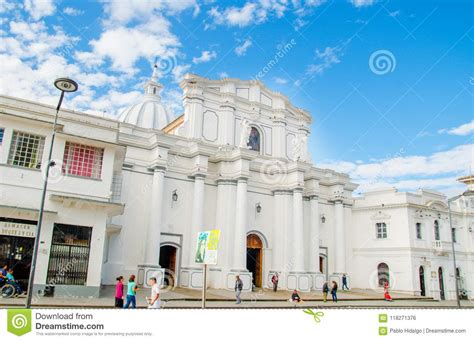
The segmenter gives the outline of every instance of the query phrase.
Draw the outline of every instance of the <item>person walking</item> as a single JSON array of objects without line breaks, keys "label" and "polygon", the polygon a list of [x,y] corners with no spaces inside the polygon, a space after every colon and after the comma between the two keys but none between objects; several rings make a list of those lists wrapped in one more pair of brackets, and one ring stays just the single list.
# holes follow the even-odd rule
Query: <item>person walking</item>
[{"label": "person walking", "polygon": [[322,289],[323,295],[323,301],[326,302],[327,302],[327,298],[329,290],[329,287],[327,282],[325,282]]},{"label": "person walking", "polygon": [[130,305],[130,303],[135,310],[136,306],[136,295],[138,288],[135,282],[135,275],[132,274],[129,279],[128,283],[127,290],[126,302],[123,309],[127,309]]},{"label": "person walking", "polygon": [[389,285],[388,281],[385,281],[384,286],[384,299],[389,302],[393,301],[393,300],[390,294],[389,293]]},{"label": "person walking", "polygon": [[342,289],[343,291],[345,287],[348,291],[349,289],[347,283],[347,279],[346,274],[343,274],[342,279]]},{"label": "person walking", "polygon": [[151,277],[149,283],[151,287],[151,294],[150,298],[147,298],[148,306],[149,309],[157,309],[161,308],[161,304],[159,286],[155,277]]},{"label": "person walking", "polygon": [[243,288],[243,284],[242,280],[241,280],[239,275],[236,275],[235,289],[236,295],[236,304],[240,304],[241,302],[241,297],[240,299],[241,292]]},{"label": "person walking", "polygon": [[277,292],[279,277],[277,272],[275,272],[271,279],[271,281],[273,285],[273,291],[276,292]]},{"label": "person walking", "polygon": [[337,303],[337,292],[338,286],[336,282],[334,281],[332,281],[332,286],[331,290],[332,300],[334,303]]},{"label": "person walking", "polygon": [[124,290],[123,281],[123,276],[120,276],[116,278],[116,280],[117,282],[115,290],[115,307],[118,308],[123,308],[124,302],[124,295],[123,288]]}]

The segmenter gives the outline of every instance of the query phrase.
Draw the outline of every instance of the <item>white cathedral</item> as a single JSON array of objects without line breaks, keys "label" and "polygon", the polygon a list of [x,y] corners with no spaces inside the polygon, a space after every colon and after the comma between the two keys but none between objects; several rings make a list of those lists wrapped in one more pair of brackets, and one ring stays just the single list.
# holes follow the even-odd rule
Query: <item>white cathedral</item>
[{"label": "white cathedral", "polygon": [[[339,281],[346,273],[350,287],[376,289],[388,282],[393,291],[442,299],[454,299],[455,275],[459,278],[461,294],[472,298],[474,287],[474,201],[461,199],[453,203],[452,231],[448,219],[447,197],[430,189],[408,194],[389,187],[354,197],[352,192],[358,187],[347,175],[315,166],[308,152],[307,143],[312,119],[310,113],[292,105],[283,94],[271,91],[260,82],[235,79],[210,80],[188,73],[181,82],[184,113],[175,119],[160,101],[161,86],[155,70],[150,80],[145,83],[143,100],[122,112],[118,118],[106,118],[66,109],[60,111],[51,172],[41,236],[35,234],[44,171],[55,112],[55,107],[8,96],[0,96],[0,263],[13,268],[18,279],[26,284],[34,239],[40,238],[35,292],[53,285],[56,295],[98,296],[100,286],[114,284],[116,276],[136,274],[140,285],[146,285],[148,277],[162,274],[163,285],[200,289],[203,283],[203,266],[195,263],[196,239],[199,231],[219,229],[218,263],[209,267],[208,286],[212,288],[233,289],[236,273],[243,279],[245,291],[254,287],[269,287],[272,273],[279,272],[281,288],[320,291],[325,281]],[[458,268],[453,266],[451,244],[453,238]],[[460,179],[472,189],[474,176]]]}]

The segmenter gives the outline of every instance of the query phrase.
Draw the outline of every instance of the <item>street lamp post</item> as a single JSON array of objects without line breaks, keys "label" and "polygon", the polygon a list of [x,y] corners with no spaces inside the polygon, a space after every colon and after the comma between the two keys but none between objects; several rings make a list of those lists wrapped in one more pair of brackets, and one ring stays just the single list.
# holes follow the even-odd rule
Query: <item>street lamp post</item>
[{"label": "street lamp post", "polygon": [[26,309],[31,307],[34,280],[38,251],[40,236],[42,225],[45,201],[50,167],[54,166],[54,162],[51,160],[56,131],[57,121],[60,108],[64,97],[64,93],[77,91],[79,85],[74,81],[67,78],[57,78],[54,83],[55,87],[61,91],[60,98],[57,107],[53,126],[51,142],[49,148],[48,161],[46,165],[41,201],[36,229],[36,234],[30,270],[26,303]]},{"label": "street lamp post", "polygon": [[458,179],[458,181],[462,182],[468,185],[468,189],[463,193],[452,198],[448,199],[448,213],[450,230],[451,238],[451,244],[453,257],[453,261],[455,282],[456,297],[457,307],[461,309],[461,304],[459,294],[459,280],[457,274],[457,269],[455,249],[455,244],[452,223],[451,203],[463,197],[467,197],[474,196],[474,191],[473,187],[474,183],[474,175],[463,177]]}]

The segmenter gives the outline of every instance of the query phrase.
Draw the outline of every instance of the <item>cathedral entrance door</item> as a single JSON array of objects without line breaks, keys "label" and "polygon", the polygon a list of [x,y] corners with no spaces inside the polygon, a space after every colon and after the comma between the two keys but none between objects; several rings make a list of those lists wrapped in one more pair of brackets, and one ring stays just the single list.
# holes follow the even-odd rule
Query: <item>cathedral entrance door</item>
[{"label": "cathedral entrance door", "polygon": [[176,274],[177,248],[171,245],[164,245],[160,247],[160,259],[159,263],[161,267],[165,269],[165,273],[164,284],[166,286],[175,286]]},{"label": "cathedral entrance door", "polygon": [[259,236],[255,234],[249,234],[247,237],[247,270],[252,273],[253,283],[256,287],[262,287],[262,275],[263,265],[262,261],[263,257],[263,244]]}]

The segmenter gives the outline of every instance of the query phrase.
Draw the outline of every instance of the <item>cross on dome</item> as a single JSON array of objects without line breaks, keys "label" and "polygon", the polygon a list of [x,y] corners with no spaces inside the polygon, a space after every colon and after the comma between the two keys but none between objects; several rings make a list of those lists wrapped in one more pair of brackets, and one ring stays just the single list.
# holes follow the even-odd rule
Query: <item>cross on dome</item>
[{"label": "cross on dome", "polygon": [[174,118],[173,116],[165,107],[161,102],[160,92],[162,91],[163,85],[158,80],[158,66],[155,62],[152,74],[150,78],[144,85],[144,95],[141,101],[124,110],[119,116],[119,120],[125,123],[132,124],[142,128],[153,129],[161,129],[168,125]]},{"label": "cross on dome", "polygon": [[163,88],[163,86],[158,80],[158,67],[156,63],[157,62],[155,62],[150,80],[145,84],[144,91],[146,97],[153,97],[154,99],[159,101],[161,99],[160,94]]}]

